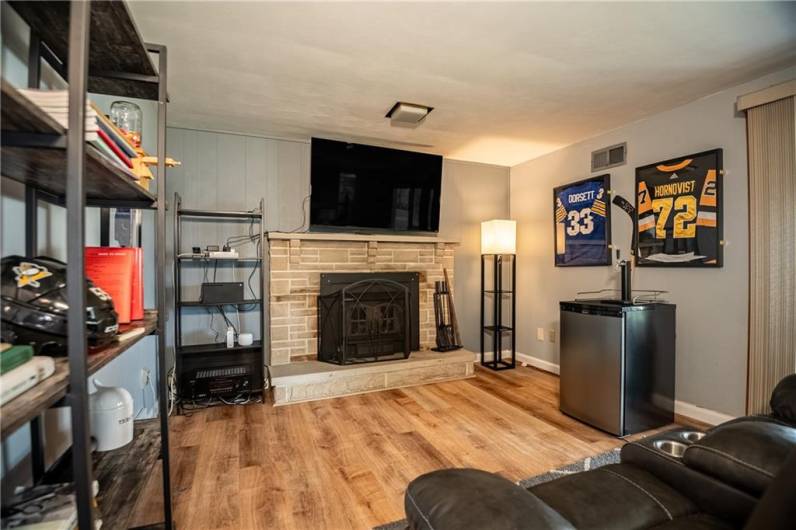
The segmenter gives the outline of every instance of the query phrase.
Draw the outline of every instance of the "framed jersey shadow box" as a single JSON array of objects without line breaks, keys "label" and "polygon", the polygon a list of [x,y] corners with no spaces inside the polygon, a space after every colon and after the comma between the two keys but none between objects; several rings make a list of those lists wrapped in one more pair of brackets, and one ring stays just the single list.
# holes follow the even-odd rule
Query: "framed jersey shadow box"
[{"label": "framed jersey shadow box", "polygon": [[637,265],[651,267],[723,267],[722,204],[722,149],[713,149],[636,168],[636,210]]},{"label": "framed jersey shadow box", "polygon": [[611,264],[610,246],[611,242],[610,207],[609,193],[610,187],[610,175],[606,174],[571,183],[554,188],[554,226],[555,266],[561,267],[574,266],[603,266]]}]

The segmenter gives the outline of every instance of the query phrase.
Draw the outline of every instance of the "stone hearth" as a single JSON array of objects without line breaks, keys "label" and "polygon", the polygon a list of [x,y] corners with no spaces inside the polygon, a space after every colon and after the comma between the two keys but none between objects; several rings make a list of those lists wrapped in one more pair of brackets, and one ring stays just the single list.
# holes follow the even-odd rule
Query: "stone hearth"
[{"label": "stone hearth", "polygon": [[366,364],[338,365],[316,361],[300,362],[271,367],[271,377],[274,405],[283,405],[349,395],[474,377],[474,352],[462,349],[456,351],[441,353],[430,351],[415,352],[409,359]]}]

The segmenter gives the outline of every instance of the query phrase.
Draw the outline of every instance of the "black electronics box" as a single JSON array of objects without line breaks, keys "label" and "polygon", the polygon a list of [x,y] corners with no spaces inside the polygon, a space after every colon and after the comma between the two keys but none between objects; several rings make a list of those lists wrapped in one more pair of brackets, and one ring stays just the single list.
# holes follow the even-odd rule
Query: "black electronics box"
[{"label": "black electronics box", "polygon": [[252,390],[251,381],[252,375],[249,365],[238,365],[234,366],[198,368],[188,378],[189,394],[192,400],[221,396],[232,396],[241,394]]},{"label": "black electronics box", "polygon": [[218,282],[216,283],[202,283],[201,288],[200,299],[202,303],[211,304],[229,304],[238,303],[244,300],[244,286],[243,282]]}]

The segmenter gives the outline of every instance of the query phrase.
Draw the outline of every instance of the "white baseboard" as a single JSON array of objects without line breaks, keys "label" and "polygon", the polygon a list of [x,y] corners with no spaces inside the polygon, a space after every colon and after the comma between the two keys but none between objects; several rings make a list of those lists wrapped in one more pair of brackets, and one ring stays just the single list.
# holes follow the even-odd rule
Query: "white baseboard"
[{"label": "white baseboard", "polygon": [[524,364],[529,365],[540,370],[559,375],[560,371],[559,365],[545,360],[541,359],[522,353],[517,353],[516,356],[517,360]]},{"label": "white baseboard", "polygon": [[695,405],[687,402],[675,400],[675,414],[679,415],[712,425],[717,425],[732,420],[735,416],[730,415]]},{"label": "white baseboard", "polygon": [[[559,373],[559,365],[551,362],[547,361],[525,354],[517,352],[516,355],[516,360],[523,365],[528,365],[544,371],[558,375]],[[491,360],[494,355],[490,352],[485,355],[486,360]],[[480,353],[476,353],[475,358],[476,362],[480,362]],[[508,355],[510,355],[510,352],[504,352],[504,358]]]},{"label": "white baseboard", "polygon": [[[687,402],[675,400],[675,414],[696,420],[711,425],[717,425],[732,420],[735,416],[723,413],[695,405]],[[551,362],[534,357],[530,355],[518,352],[515,357],[519,362],[553,374],[560,375],[560,370],[559,365]],[[480,354],[476,354],[476,360],[480,362]],[[491,359],[491,354],[487,354],[487,360]]]}]

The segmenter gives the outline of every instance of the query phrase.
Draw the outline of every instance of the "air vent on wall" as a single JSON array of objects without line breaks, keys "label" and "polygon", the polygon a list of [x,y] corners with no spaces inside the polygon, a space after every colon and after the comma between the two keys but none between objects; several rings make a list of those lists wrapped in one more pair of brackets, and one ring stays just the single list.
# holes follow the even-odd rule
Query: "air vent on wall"
[{"label": "air vent on wall", "polygon": [[626,142],[597,150],[591,153],[591,171],[594,172],[626,164],[626,150],[627,146]]}]

